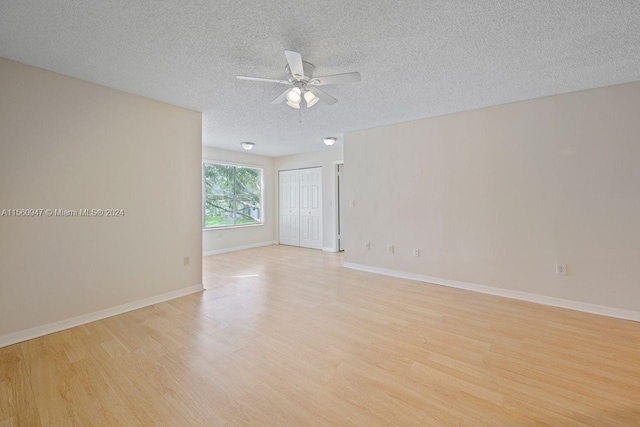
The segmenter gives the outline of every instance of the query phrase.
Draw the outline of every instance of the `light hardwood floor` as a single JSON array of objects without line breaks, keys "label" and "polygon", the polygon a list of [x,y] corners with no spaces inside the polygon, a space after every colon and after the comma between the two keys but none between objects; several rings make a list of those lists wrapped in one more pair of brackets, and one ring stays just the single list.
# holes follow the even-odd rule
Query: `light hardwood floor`
[{"label": "light hardwood floor", "polygon": [[396,425],[507,426],[543,425],[640,426],[640,323],[614,319],[345,269],[341,255],[281,246],[274,246],[204,258],[207,291],[0,349],[0,425],[109,425],[304,426],[311,425],[356,426]]}]

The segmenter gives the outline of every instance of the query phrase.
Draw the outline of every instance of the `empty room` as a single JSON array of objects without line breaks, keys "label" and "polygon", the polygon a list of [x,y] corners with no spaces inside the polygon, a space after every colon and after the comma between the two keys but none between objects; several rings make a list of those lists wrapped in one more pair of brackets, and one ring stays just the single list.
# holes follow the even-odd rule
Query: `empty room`
[{"label": "empty room", "polygon": [[519,2],[500,0],[346,1],[0,0],[0,426],[640,426],[640,2],[558,0]]}]

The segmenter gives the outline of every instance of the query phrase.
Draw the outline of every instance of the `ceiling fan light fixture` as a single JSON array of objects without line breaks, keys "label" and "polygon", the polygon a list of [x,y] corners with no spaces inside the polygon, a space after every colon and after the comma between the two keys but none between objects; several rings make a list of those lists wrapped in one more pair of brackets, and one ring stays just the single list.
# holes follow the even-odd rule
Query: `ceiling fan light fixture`
[{"label": "ceiling fan light fixture", "polygon": [[312,93],[311,91],[307,90],[304,94],[304,98],[306,102],[307,107],[309,108],[316,104],[318,102],[319,98]]},{"label": "ceiling fan light fixture", "polygon": [[248,151],[252,150],[255,145],[255,143],[251,142],[241,142],[241,145],[244,150]]},{"label": "ceiling fan light fixture", "polygon": [[336,143],[337,139],[336,137],[326,137],[322,138],[325,145],[329,146],[333,146]]},{"label": "ceiling fan light fixture", "polygon": [[281,93],[270,104],[278,104],[285,103],[292,108],[302,111],[305,107],[310,107],[319,101],[328,105],[334,105],[338,100],[318,87],[319,86],[330,85],[362,81],[359,72],[353,72],[316,77],[314,77],[314,72],[315,68],[313,64],[303,61],[300,53],[290,50],[285,50],[284,52],[287,63],[285,69],[288,76],[286,80],[282,79],[275,79],[258,77],[236,76],[239,80],[249,80],[287,85],[289,87]]},{"label": "ceiling fan light fixture", "polygon": [[286,104],[295,109],[300,109],[300,104],[298,103],[294,103],[288,100],[287,100]]},{"label": "ceiling fan light fixture", "polygon": [[[287,93],[286,97],[288,102],[286,103],[290,105],[289,102],[295,104],[299,104],[302,98],[302,93],[299,87],[294,87]],[[297,107],[293,107],[295,108],[299,108],[299,106]]]}]

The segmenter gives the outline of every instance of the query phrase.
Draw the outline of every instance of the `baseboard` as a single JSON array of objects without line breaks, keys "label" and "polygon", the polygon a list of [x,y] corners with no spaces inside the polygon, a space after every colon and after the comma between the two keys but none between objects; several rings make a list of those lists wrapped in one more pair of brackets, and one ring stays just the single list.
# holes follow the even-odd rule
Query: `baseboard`
[{"label": "baseboard", "polygon": [[201,284],[196,285],[128,303],[71,318],[0,336],[0,348],[17,343],[85,324],[131,311],[191,294],[196,292],[203,291],[205,287]]},{"label": "baseboard", "polygon": [[337,252],[336,248],[332,247],[324,247],[323,246],[322,251],[327,252]]},{"label": "baseboard", "polygon": [[237,251],[254,248],[272,245],[280,243],[277,241],[268,241],[252,244],[239,246],[208,251],[203,251],[203,256],[208,256]]},{"label": "baseboard", "polygon": [[342,265],[347,268],[395,277],[423,282],[477,292],[487,294],[563,308],[584,312],[640,322],[640,312],[636,311],[559,298],[519,291],[441,278],[382,268],[353,263],[346,262]]}]

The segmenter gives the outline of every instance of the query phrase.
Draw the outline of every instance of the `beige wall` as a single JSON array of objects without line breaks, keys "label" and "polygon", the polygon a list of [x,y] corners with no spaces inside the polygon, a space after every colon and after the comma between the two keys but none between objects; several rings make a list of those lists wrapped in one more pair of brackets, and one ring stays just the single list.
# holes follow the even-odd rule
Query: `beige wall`
[{"label": "beige wall", "polygon": [[[10,333],[182,289],[202,283],[201,248],[201,114],[0,58],[0,210],[24,208],[44,209],[115,208],[124,210],[126,216],[117,218],[59,217],[0,217],[0,335]],[[182,266],[185,256],[191,257],[190,266]]]},{"label": "beige wall", "polygon": [[264,198],[264,225],[246,227],[211,229],[203,231],[203,250],[204,254],[240,247],[261,244],[274,241],[274,232],[277,220],[274,204],[274,190],[277,180],[274,179],[273,158],[245,153],[220,149],[207,146],[202,146],[202,160],[215,161],[233,164],[258,167],[263,169]]},{"label": "beige wall", "polygon": [[[348,173],[346,188],[347,198],[356,200],[356,207],[347,209],[347,262],[621,308],[640,311],[640,86],[639,82],[432,118],[349,133],[345,137],[345,163]],[[568,263],[568,276],[555,276],[555,262]],[[395,245],[395,255],[386,254],[386,245]],[[413,247],[421,250],[420,258],[414,258],[411,253]],[[363,246],[368,240],[373,245],[369,252]]]},{"label": "beige wall", "polygon": [[[275,158],[274,161],[274,168],[276,176],[275,181],[276,194],[275,195],[275,204],[278,205],[278,179],[277,175],[279,171],[284,170],[317,167],[322,167],[323,181],[323,192],[322,196],[323,210],[323,248],[327,250],[335,250],[336,244],[336,218],[333,197],[333,192],[335,184],[335,161],[343,161],[343,149],[341,147],[320,151]],[[276,223],[274,240],[279,240],[278,223]]]}]

